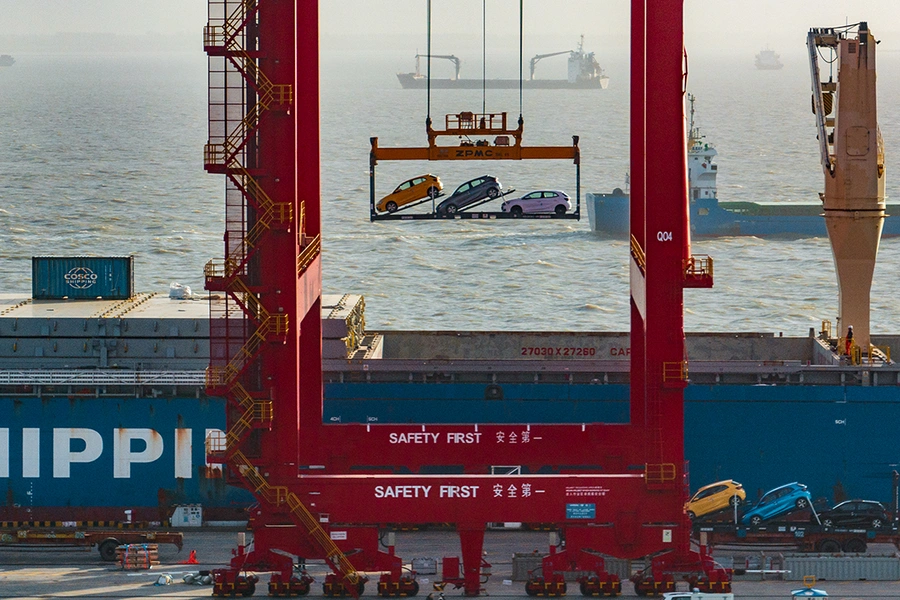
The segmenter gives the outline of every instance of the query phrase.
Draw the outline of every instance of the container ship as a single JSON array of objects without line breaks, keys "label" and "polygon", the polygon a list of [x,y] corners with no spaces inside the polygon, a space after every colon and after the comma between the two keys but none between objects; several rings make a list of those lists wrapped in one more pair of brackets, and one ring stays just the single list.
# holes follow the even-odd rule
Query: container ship
[{"label": "container ship", "polygon": [[[589,53],[583,51],[583,35],[577,49],[536,55],[530,61],[530,77],[521,81],[522,86],[527,89],[604,89],[608,87],[609,78],[601,67],[593,52]],[[520,79],[463,79],[459,77],[461,65],[461,60],[454,55],[436,55],[432,54],[430,58],[447,60],[453,63],[455,70],[454,78],[430,78],[430,86],[434,89],[519,89]],[[542,59],[568,54],[568,70],[566,79],[535,79],[535,67]],[[404,89],[425,89],[428,84],[428,75],[421,72],[421,59],[427,59],[428,55],[416,54],[416,70],[412,73],[397,73],[398,80]]]},{"label": "container ship", "polygon": [[[126,510],[136,520],[164,522],[179,505],[200,505],[205,522],[242,520],[253,499],[245,490],[227,485],[220,465],[206,463],[205,439],[225,428],[226,400],[206,394],[205,370],[209,363],[210,310],[217,314],[220,297],[191,298],[189,293],[131,293],[128,262],[120,258],[120,268],[104,267],[104,259],[36,260],[33,294],[0,294],[0,478],[5,492],[0,521],[123,519]],[[900,367],[889,361],[852,365],[827,330],[802,337],[783,337],[767,333],[687,333],[690,375],[686,393],[686,450],[693,487],[729,478],[743,482],[749,495],[791,481],[804,481],[815,497],[889,499],[891,474],[900,454],[893,428],[900,417]],[[622,332],[370,331],[365,328],[365,301],[358,295],[323,296],[324,421],[346,423],[510,424],[507,436],[515,440],[523,423],[626,423],[629,417],[629,335]],[[900,348],[900,336],[873,336],[873,344]]]}]

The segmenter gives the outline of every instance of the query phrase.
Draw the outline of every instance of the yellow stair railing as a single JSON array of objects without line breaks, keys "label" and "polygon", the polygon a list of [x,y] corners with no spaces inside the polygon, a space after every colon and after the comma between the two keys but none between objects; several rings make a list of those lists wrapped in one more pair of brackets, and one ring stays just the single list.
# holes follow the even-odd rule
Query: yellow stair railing
[{"label": "yellow stair railing", "polygon": [[644,272],[646,268],[646,256],[637,239],[631,234],[630,241],[631,254],[640,270]]},{"label": "yellow stair railing", "polygon": [[242,452],[236,450],[231,457],[234,468],[248,481],[253,492],[259,497],[276,506],[286,504],[290,511],[304,527],[313,539],[325,552],[325,560],[339,570],[350,585],[357,585],[360,578],[359,574],[346,556],[336,545],[317,520],[295,494],[283,486],[271,486],[263,476]]},{"label": "yellow stair railing", "polygon": [[[207,385],[229,385],[230,399],[245,409],[244,413],[235,421],[219,444],[224,444],[233,467],[246,481],[257,497],[276,506],[286,503],[292,513],[324,551],[327,563],[340,572],[350,585],[357,585],[360,579],[358,572],[296,495],[283,486],[271,486],[239,448],[244,435],[257,423],[271,420],[273,416],[272,401],[256,401],[237,379],[240,373],[259,350],[269,333],[285,334],[289,324],[286,315],[270,315],[239,276],[249,254],[264,233],[274,222],[291,224],[294,206],[290,203],[275,203],[240,162],[239,155],[252,131],[256,129],[262,114],[274,104],[284,105],[293,103],[292,85],[273,84],[260,69],[255,60],[241,46],[241,33],[251,12],[257,9],[257,0],[244,0],[220,26],[207,26],[204,31],[204,45],[226,47],[230,59],[257,92],[257,103],[246,110],[242,119],[220,144],[207,144],[204,150],[205,164],[227,166],[230,177],[246,199],[254,202],[259,210],[256,223],[244,236],[242,242],[222,261],[210,261],[203,270],[207,279],[228,279],[227,289],[236,299],[244,313],[258,322],[256,330],[225,366],[210,366],[207,370]],[[298,274],[304,270],[320,251],[321,239],[317,236],[300,252]],[[305,206],[300,203],[298,235],[303,240],[305,223]]]},{"label": "yellow stair railing", "polygon": [[239,450],[235,450],[231,457],[232,463],[238,473],[250,483],[251,490],[261,498],[271,504],[278,506],[284,504],[288,494],[288,489],[284,486],[271,486],[262,475],[243,453]]},{"label": "yellow stair railing", "polygon": [[321,245],[320,235],[316,235],[313,239],[309,241],[308,245],[302,250],[298,256],[297,272],[299,277],[304,272],[316,256],[320,253]]},{"label": "yellow stair railing", "polygon": [[246,341],[225,366],[211,366],[207,368],[206,375],[207,387],[213,388],[231,385],[246,366],[256,355],[262,344],[268,340],[267,334],[286,332],[287,315],[279,315],[275,317],[268,317]]},{"label": "yellow stair railing", "polygon": [[359,580],[359,574],[344,554],[334,543],[328,534],[294,493],[288,492],[287,503],[292,512],[305,527],[311,536],[325,551],[327,561],[339,569],[344,578],[352,585],[357,585]]}]

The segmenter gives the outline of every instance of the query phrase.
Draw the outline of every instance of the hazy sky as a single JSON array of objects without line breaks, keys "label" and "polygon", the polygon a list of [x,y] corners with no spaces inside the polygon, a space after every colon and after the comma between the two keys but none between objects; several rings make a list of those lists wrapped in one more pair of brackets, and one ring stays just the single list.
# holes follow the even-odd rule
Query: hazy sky
[{"label": "hazy sky", "polygon": [[[828,26],[867,20],[876,36],[886,42],[882,49],[900,49],[900,0],[685,0],[688,47],[728,53],[771,46],[775,49],[791,40],[802,39],[810,26]],[[3,26],[0,41],[21,35],[66,33],[179,34],[195,36],[199,41],[207,10],[204,0],[0,0]],[[423,48],[425,37],[425,0],[320,0],[321,28],[326,49],[341,42],[374,52],[380,49]],[[526,40],[564,36],[567,40],[583,33],[590,39],[610,38],[627,41],[629,0],[524,0]],[[480,39],[482,0],[433,0],[433,21],[437,40],[473,43]],[[515,39],[518,23],[518,0],[486,0],[491,43],[509,46],[509,38]],[[375,42],[364,45],[363,37],[372,35]]]}]

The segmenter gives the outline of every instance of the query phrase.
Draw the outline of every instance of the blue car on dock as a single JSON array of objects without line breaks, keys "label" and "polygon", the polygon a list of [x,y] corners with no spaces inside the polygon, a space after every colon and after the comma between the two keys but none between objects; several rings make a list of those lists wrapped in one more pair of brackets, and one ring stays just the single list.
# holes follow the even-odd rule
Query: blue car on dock
[{"label": "blue car on dock", "polygon": [[741,518],[742,524],[758,525],[765,521],[788,513],[794,510],[810,509],[812,505],[811,495],[807,490],[807,486],[799,483],[793,482],[773,489],[763,495],[757,503],[749,510],[745,512]]}]

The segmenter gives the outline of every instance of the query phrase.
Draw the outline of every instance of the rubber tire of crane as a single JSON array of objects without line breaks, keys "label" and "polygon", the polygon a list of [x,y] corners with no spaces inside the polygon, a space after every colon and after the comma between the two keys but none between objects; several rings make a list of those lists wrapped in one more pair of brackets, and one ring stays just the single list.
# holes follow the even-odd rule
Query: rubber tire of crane
[{"label": "rubber tire of crane", "polygon": [[420,589],[419,585],[417,581],[413,580],[412,583],[410,591],[406,594],[407,596],[408,597],[412,597],[417,595]]},{"label": "rubber tire of crane", "polygon": [[393,201],[391,201],[386,204],[386,208],[387,212],[392,213],[396,211],[398,209],[398,205]]},{"label": "rubber tire of crane", "polygon": [[819,552],[828,553],[836,553],[841,551],[841,547],[839,542],[835,540],[831,539],[825,539],[820,541],[817,548]]},{"label": "rubber tire of crane", "polygon": [[98,549],[101,559],[107,562],[114,562],[116,559],[116,549],[119,545],[118,539],[108,538],[99,544]]},{"label": "rubber tire of crane", "polygon": [[241,591],[240,594],[245,597],[249,597],[254,595],[255,591],[255,583],[250,582],[252,583],[249,583],[247,588]]},{"label": "rubber tire of crane", "polygon": [[487,190],[487,196],[492,199],[496,199],[500,195],[500,191],[496,188],[492,187]]},{"label": "rubber tire of crane", "polygon": [[521,206],[516,205],[516,206],[511,207],[510,211],[511,215],[515,218],[518,218],[522,216],[523,210]]},{"label": "rubber tire of crane", "polygon": [[554,211],[556,215],[564,215],[566,212],[566,208],[564,205],[560,204],[555,207]]},{"label": "rubber tire of crane", "polygon": [[641,588],[638,582],[635,582],[634,586],[636,595],[640,597],[642,597],[647,596],[647,592],[645,589]]},{"label": "rubber tire of crane", "polygon": [[798,498],[795,502],[795,505],[797,509],[804,509],[809,508],[809,502],[806,498],[800,497],[802,498]]}]

